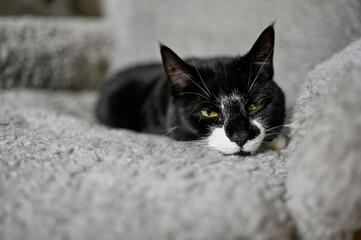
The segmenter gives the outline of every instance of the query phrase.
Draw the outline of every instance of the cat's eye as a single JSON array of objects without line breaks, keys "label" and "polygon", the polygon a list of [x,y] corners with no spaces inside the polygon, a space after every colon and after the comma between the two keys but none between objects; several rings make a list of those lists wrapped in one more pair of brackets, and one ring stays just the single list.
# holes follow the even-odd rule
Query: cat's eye
[{"label": "cat's eye", "polygon": [[249,109],[252,110],[257,110],[263,107],[264,104],[262,100],[260,100],[256,103],[254,103],[249,106]]},{"label": "cat's eye", "polygon": [[214,111],[208,110],[201,110],[201,114],[206,117],[209,118],[213,118],[218,116],[218,113]]}]

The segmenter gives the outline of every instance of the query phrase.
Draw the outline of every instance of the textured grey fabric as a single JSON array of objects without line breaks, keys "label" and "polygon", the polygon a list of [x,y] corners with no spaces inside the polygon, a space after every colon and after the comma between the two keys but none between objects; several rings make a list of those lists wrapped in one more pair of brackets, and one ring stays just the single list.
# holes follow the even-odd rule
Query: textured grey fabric
[{"label": "textured grey fabric", "polygon": [[110,43],[104,22],[102,20],[74,18],[60,18],[12,17],[0,17],[0,88],[20,86],[81,89],[98,87],[104,80],[104,76],[107,69],[107,65]]},{"label": "textured grey fabric", "polygon": [[290,151],[289,166],[287,181],[288,201],[288,206],[297,225],[300,239],[352,239],[351,232],[361,228],[361,223],[361,91],[361,39],[351,45],[328,61],[318,67],[308,75],[300,97],[297,102],[291,127],[292,139],[288,151]]},{"label": "textured grey fabric", "polygon": [[[338,53],[329,60],[324,63],[317,66],[316,69],[309,73],[301,89],[294,107],[293,114],[290,125],[290,136],[292,139],[288,147],[288,151],[294,152],[299,142],[304,139],[310,127],[315,123],[309,120],[310,118],[324,108],[320,108],[320,98],[328,96],[329,88],[340,82],[346,85],[346,81],[352,81],[347,79],[346,75],[339,79],[335,74],[340,74],[339,72],[346,74],[348,73],[348,68],[354,68],[353,71],[358,70],[360,64],[358,59],[360,52],[360,41],[356,41]],[[348,85],[357,90],[358,88],[358,84]],[[358,98],[355,98],[355,103],[357,103]],[[340,93],[341,97],[345,95]]]},{"label": "textured grey fabric", "polygon": [[116,50],[113,55],[114,65],[158,58],[157,45],[149,46],[151,41],[162,40],[182,56],[190,54],[232,54],[236,48],[242,53],[246,51],[262,29],[277,16],[276,79],[285,89],[291,101],[298,95],[290,127],[291,142],[287,148],[279,152],[270,151],[251,157],[225,156],[213,150],[192,146],[160,136],[145,135],[123,130],[109,129],[98,124],[92,114],[97,93],[90,91],[78,92],[26,89],[0,89],[0,240],[28,239],[32,240],[59,239],[238,239],[294,239],[294,232],[302,239],[350,239],[353,231],[361,228],[361,171],[360,167],[361,151],[361,83],[361,40],[352,44],[309,74],[302,88],[297,90],[309,70],[360,34],[360,1],[318,1],[318,5],[307,5],[307,1],[246,2],[230,1],[229,5],[212,1],[186,1],[181,4],[162,1],[137,2],[108,0],[109,19],[113,24],[114,33],[106,32],[107,23],[101,20],[87,21],[76,19],[0,18],[0,87],[22,86],[58,88],[87,88],[97,86],[103,79],[112,34],[116,34]]},{"label": "textured grey fabric", "polygon": [[111,63],[113,71],[130,64],[153,60],[160,61],[158,46],[158,40],[170,47],[182,57],[191,56],[197,56],[201,57],[219,55],[233,55],[245,54],[251,47],[263,29],[276,20],[276,36],[274,56],[275,70],[275,79],[286,92],[288,108],[292,107],[302,84],[308,72],[318,64],[327,59],[350,43],[361,37],[361,0],[321,0],[317,1],[309,0],[261,0],[256,1],[250,0],[230,0],[226,2],[215,0],[185,0],[181,2],[162,0],[135,1],[131,0],[105,0],[104,8],[109,22],[113,25],[116,46]]},{"label": "textured grey fabric", "polygon": [[252,157],[225,156],[209,149],[194,147],[162,137],[137,134],[123,130],[113,130],[97,125],[91,115],[95,97],[94,93],[73,93],[23,90],[9,90],[0,92],[0,169],[0,239],[156,239],[290,239],[290,224],[283,199],[284,190],[285,164],[282,157],[275,151]]}]

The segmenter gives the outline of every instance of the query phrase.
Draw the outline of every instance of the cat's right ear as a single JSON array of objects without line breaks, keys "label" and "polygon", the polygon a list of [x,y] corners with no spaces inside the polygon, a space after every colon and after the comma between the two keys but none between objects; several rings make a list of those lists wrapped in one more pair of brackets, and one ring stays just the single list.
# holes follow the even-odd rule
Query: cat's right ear
[{"label": "cat's right ear", "polygon": [[192,80],[191,68],[179,57],[169,48],[166,46],[161,44],[160,47],[163,63],[166,73],[170,82],[171,90],[173,94],[179,94],[183,93],[185,88],[189,86]]}]

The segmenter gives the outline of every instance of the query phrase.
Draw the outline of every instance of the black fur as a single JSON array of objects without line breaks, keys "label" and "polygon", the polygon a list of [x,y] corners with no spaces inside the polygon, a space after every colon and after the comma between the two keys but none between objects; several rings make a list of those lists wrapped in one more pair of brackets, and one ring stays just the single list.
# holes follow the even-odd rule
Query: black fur
[{"label": "black fur", "polygon": [[[166,134],[177,140],[187,141],[202,139],[209,135],[211,127],[220,126],[225,127],[227,137],[231,140],[242,146],[247,139],[251,139],[259,134],[259,129],[250,123],[250,118],[260,118],[270,130],[266,132],[268,136],[263,141],[269,141],[281,131],[285,115],[285,101],[283,92],[273,80],[273,57],[274,35],[273,26],[269,26],[262,33],[249,52],[243,57],[230,57],[182,60],[172,50],[165,46],[161,45],[161,53],[164,64],[155,64],[135,67],[122,71],[104,85],[97,106],[96,113],[99,120],[103,123],[112,127],[126,128],[141,132],[160,134]],[[231,102],[221,110],[221,99],[225,96],[230,96],[236,92],[240,99],[240,103]],[[218,117],[212,118],[205,118],[201,113],[202,108],[218,112]],[[262,99],[263,107],[257,110],[250,110],[248,106]]]}]

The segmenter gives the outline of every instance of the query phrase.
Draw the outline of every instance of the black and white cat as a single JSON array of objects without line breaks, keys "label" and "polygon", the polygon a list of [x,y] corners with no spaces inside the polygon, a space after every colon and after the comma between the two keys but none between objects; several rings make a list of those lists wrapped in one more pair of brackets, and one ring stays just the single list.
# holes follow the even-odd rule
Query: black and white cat
[{"label": "black and white cat", "polygon": [[284,123],[285,113],[285,95],[273,80],[273,65],[274,31],[273,26],[269,26],[261,34],[249,52],[245,56],[182,60],[168,47],[160,45],[163,64],[156,64],[137,66],[120,72],[103,87],[96,111],[98,119],[103,123],[113,127],[126,128],[141,132],[161,134],[165,134],[177,140],[184,141],[193,141],[228,154],[254,154],[266,144],[277,139]]}]

